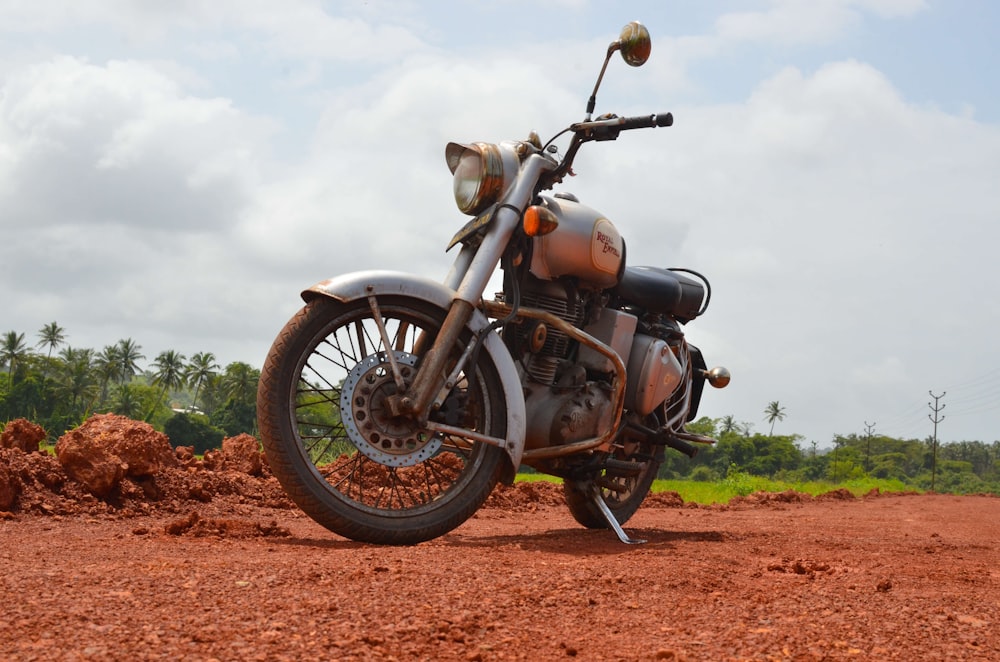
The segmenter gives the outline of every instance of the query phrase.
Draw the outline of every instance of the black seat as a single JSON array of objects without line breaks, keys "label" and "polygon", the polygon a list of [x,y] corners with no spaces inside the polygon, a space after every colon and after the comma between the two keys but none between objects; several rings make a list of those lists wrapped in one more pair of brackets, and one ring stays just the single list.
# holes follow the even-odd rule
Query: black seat
[{"label": "black seat", "polygon": [[705,288],[703,284],[679,273],[658,267],[640,266],[627,267],[613,293],[627,303],[633,304],[652,312],[670,314],[684,322],[694,319],[701,311],[705,294]]}]

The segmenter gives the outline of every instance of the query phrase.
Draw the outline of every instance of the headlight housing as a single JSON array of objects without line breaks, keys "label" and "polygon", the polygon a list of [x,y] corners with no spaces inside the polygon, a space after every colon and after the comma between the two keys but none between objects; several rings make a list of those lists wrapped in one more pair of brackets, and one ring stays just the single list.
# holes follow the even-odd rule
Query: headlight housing
[{"label": "headlight housing", "polygon": [[514,145],[482,143],[478,142],[470,144],[449,143],[446,148],[446,160],[450,169],[454,176],[453,185],[456,204],[464,214],[475,216],[498,201],[516,175],[518,168],[518,156]]}]

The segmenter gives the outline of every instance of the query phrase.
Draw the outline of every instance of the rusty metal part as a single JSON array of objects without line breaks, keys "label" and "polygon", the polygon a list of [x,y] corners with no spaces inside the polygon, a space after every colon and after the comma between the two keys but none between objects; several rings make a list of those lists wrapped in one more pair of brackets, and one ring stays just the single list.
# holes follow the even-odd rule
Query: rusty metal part
[{"label": "rusty metal part", "polygon": [[410,387],[405,394],[387,399],[389,407],[396,413],[413,415],[419,420],[426,420],[432,402],[442,387],[446,379],[445,373],[452,349],[471,317],[475,307],[464,301],[454,300],[440,331],[433,345],[427,352]]},{"label": "rusty metal part", "polygon": [[[369,286],[365,289],[368,293],[367,299],[373,315],[373,319],[377,327],[384,347],[388,349],[392,347],[391,343],[388,336],[374,290],[374,286]],[[394,351],[387,351],[386,355],[389,361],[392,375],[398,391],[403,392],[407,388],[403,377]]]},{"label": "rusty metal part", "polygon": [[[564,445],[537,449],[526,450],[522,456],[524,460],[533,460],[560,457],[590,450],[608,450],[617,434],[622,415],[626,382],[626,368],[619,355],[608,346],[553,314],[543,310],[522,307],[517,310],[517,319],[524,318],[540,320],[550,328],[560,331],[582,344],[607,357],[612,364],[614,376],[612,380],[611,390],[612,422],[604,433],[598,436]],[[510,314],[512,309],[509,305],[494,301],[483,301],[482,307],[488,317],[503,318]]]},{"label": "rusty metal part", "polygon": [[536,353],[540,352],[546,341],[548,334],[547,328],[543,322],[538,322],[532,330],[529,336],[529,348],[532,353]]},{"label": "rusty metal part", "polygon": [[691,442],[701,444],[712,445],[716,443],[715,439],[710,437],[689,432],[684,429],[673,434],[680,439]]},{"label": "rusty metal part", "polygon": [[452,435],[485,443],[491,445],[506,449],[509,445],[508,440],[490,436],[469,429],[452,426],[432,421],[428,421],[423,428],[443,434]]}]

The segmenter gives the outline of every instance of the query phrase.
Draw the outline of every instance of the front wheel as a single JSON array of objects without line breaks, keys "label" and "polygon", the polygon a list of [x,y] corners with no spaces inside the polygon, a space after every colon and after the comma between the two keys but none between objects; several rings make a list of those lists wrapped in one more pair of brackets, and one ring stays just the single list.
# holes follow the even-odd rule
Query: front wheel
[{"label": "front wheel", "polygon": [[[258,393],[258,415],[263,444],[272,471],[292,500],[315,521],[340,535],[358,541],[385,544],[412,544],[441,536],[461,524],[481,506],[497,482],[504,460],[504,450],[460,435],[432,432],[406,417],[393,417],[385,406],[386,398],[398,392],[400,379],[406,387],[416,374],[423,352],[430,348],[447,312],[432,304],[412,297],[379,297],[380,325],[366,300],[344,303],[324,297],[314,299],[289,321],[273,344],[262,371]],[[484,351],[475,367],[466,369],[431,420],[498,438],[505,437],[506,415],[499,374]],[[465,332],[456,347],[456,354],[472,337]]]}]

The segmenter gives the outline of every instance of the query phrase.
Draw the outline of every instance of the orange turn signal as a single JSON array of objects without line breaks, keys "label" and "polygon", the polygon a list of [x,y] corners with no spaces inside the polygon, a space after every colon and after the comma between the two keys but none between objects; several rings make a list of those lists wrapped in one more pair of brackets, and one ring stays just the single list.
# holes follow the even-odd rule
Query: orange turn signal
[{"label": "orange turn signal", "polygon": [[538,205],[534,205],[526,208],[523,219],[523,228],[526,235],[533,237],[546,235],[554,231],[559,225],[558,219],[554,213],[546,207]]}]

